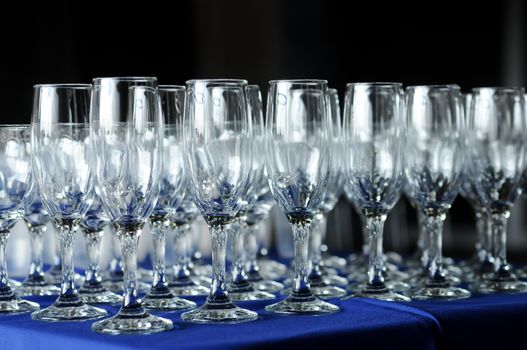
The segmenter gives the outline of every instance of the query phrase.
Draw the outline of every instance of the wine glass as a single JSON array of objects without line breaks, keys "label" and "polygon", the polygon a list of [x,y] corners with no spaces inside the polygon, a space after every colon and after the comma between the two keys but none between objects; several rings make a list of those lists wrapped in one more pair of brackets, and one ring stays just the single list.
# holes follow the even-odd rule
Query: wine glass
[{"label": "wine glass", "polygon": [[241,195],[242,205],[230,230],[232,246],[232,278],[228,286],[229,295],[232,300],[238,301],[275,299],[274,295],[268,292],[257,289],[252,285],[248,279],[245,266],[246,258],[244,247],[245,236],[249,225],[247,223],[248,213],[256,203],[259,197],[268,191],[267,178],[265,172],[265,168],[264,159],[256,155],[264,153],[265,142],[264,125],[262,104],[260,91],[258,86],[254,85],[247,85],[247,109],[249,118],[252,124],[253,135],[251,144],[253,157],[249,173],[248,186],[243,190]]},{"label": "wine glass", "polygon": [[31,203],[34,196],[32,175],[30,169],[30,153],[28,145],[30,138],[30,127],[26,125],[0,125],[0,183],[2,187],[0,195],[0,314],[15,314],[33,311],[39,309],[39,304],[21,299],[16,294],[11,287],[8,277],[6,249],[10,231],[22,216]]},{"label": "wine glass", "polygon": [[90,146],[89,123],[90,101],[92,87],[88,84],[48,84],[34,86],[31,147],[32,155],[32,167],[42,202],[53,219],[59,235],[63,280],[59,297],[50,307],[32,313],[32,319],[43,321],[76,321],[100,318],[108,314],[105,310],[85,304],[80,298],[75,287],[74,256],[74,237],[80,223],[90,207],[94,197],[94,188],[90,168]]},{"label": "wine glass", "polygon": [[[258,253],[258,245],[257,234],[260,222],[264,220],[268,215],[274,203],[274,199],[270,193],[264,164],[258,159],[253,159],[253,170],[257,175],[252,181],[252,195],[251,202],[244,214],[242,224],[244,244],[245,262],[245,269],[247,280],[255,290],[272,293],[276,292],[283,289],[284,285],[278,282],[263,277],[260,273],[260,267],[257,259]],[[260,88],[256,85],[248,85],[247,90],[249,113],[251,116],[253,123],[254,138],[253,149],[254,154],[261,154],[265,151],[263,106]]]},{"label": "wine glass", "polygon": [[473,96],[469,116],[468,135],[469,139],[468,146],[468,174],[476,187],[478,195],[484,204],[490,216],[494,246],[494,270],[491,276],[478,280],[474,286],[475,290],[482,293],[518,293],[527,291],[527,283],[519,281],[512,272],[506,256],[506,227],[511,208],[519,194],[520,179],[525,169],[525,142],[527,135],[527,126],[525,108],[524,92],[523,88],[496,87],[498,88],[477,88],[472,91]]},{"label": "wine glass", "polygon": [[292,290],[287,298],[277,303],[265,307],[266,311],[281,314],[303,314],[320,315],[339,311],[339,307],[321,300],[314,296],[308,280],[308,247],[312,221],[327,190],[327,185],[333,170],[331,164],[332,149],[331,145],[333,133],[327,94],[327,80],[277,80],[271,81],[268,94],[266,131],[267,135],[266,162],[269,185],[276,202],[292,226],[295,251],[295,275]]},{"label": "wine glass", "polygon": [[257,320],[257,313],[236,306],[231,300],[226,289],[225,276],[225,261],[227,234],[241,206],[241,196],[247,185],[251,163],[252,152],[251,143],[252,129],[251,120],[247,114],[246,91],[248,83],[244,80],[190,80],[186,84],[185,113],[184,119],[186,130],[184,141],[185,151],[185,169],[189,182],[190,195],[207,223],[212,238],[212,252],[213,280],[210,292],[205,303],[198,308],[182,314],[182,320],[198,323],[232,323]]},{"label": "wine glass", "polygon": [[98,196],[95,196],[91,206],[86,214],[80,223],[81,230],[86,242],[86,249],[89,262],[85,272],[85,279],[79,291],[79,295],[84,302],[90,304],[113,304],[122,302],[122,297],[106,289],[102,283],[102,279],[100,275],[100,268],[99,261],[101,241],[104,233],[104,228],[108,223],[108,219],[103,209]]},{"label": "wine glass", "polygon": [[[333,139],[329,141],[332,148],[333,154],[331,161],[331,175],[328,179],[327,187],[322,199],[318,208],[318,212],[313,218],[313,223],[311,233],[310,263],[311,267],[308,278],[311,288],[315,296],[323,298],[331,298],[342,297],[347,294],[346,290],[334,285],[332,282],[339,281],[341,277],[330,279],[331,278],[324,268],[321,249],[322,241],[322,234],[326,228],[328,215],[336,205],[342,189],[342,181],[341,160],[339,156],[342,149],[342,143],[341,120],[338,103],[338,95],[336,89],[328,89],[328,99],[331,122],[331,127],[333,130]],[[343,285],[347,284],[345,279]]]},{"label": "wine glass", "polygon": [[458,299],[470,297],[470,292],[464,289],[452,286],[445,275],[442,253],[442,238],[443,222],[461,186],[464,157],[463,156],[463,144],[465,135],[461,92],[457,85],[432,85],[430,86],[412,86],[407,88],[406,96],[407,106],[407,139],[405,151],[405,177],[407,185],[407,194],[412,198],[423,215],[424,227],[428,237],[428,254],[429,258],[428,269],[428,277],[423,288],[417,290],[411,296],[416,299]]},{"label": "wine glass", "polygon": [[23,217],[30,235],[31,257],[31,261],[29,273],[26,278],[16,291],[20,295],[58,295],[60,292],[60,288],[46,280],[46,277],[43,271],[43,261],[42,257],[43,245],[43,237],[44,233],[47,229],[46,225],[50,219],[40,199],[40,196],[36,193],[33,201],[26,209]]},{"label": "wine glass", "polygon": [[172,293],[168,286],[165,275],[165,254],[166,232],[170,223],[170,218],[175,212],[181,203],[184,196],[185,186],[185,178],[183,172],[183,161],[182,148],[184,87],[164,85],[158,87],[161,106],[161,113],[164,121],[163,154],[161,161],[160,187],[158,199],[153,212],[149,219],[153,241],[153,274],[152,285],[149,292],[143,300],[144,307],[148,309],[170,311],[194,308],[196,303],[179,298]]},{"label": "wine glass", "polygon": [[390,290],[386,285],[384,275],[384,259],[382,243],[384,225],[387,215],[399,198],[403,181],[404,104],[404,96],[401,83],[353,83],[347,85],[344,113],[343,128],[345,149],[343,153],[347,191],[354,205],[360,210],[368,235],[368,264],[367,283],[362,290],[352,295],[391,301],[410,301],[408,297]]},{"label": "wine glass", "polygon": [[93,80],[94,90],[91,105],[91,117],[92,159],[94,179],[104,208],[119,237],[124,266],[124,287],[123,303],[117,315],[94,323],[91,327],[93,331],[106,334],[147,334],[160,332],[172,329],[173,325],[170,320],[155,316],[146,312],[138,295],[137,270],[137,252],[138,240],[146,222],[153,211],[159,192],[163,138],[164,133],[156,78],[124,77],[122,78],[97,78]]}]

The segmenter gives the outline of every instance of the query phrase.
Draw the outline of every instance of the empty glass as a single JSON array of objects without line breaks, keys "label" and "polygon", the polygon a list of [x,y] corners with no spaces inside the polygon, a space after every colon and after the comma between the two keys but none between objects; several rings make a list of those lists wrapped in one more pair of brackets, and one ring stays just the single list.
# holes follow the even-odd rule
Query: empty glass
[{"label": "empty glass", "polygon": [[74,237],[80,223],[90,207],[95,193],[90,168],[90,147],[89,123],[91,84],[50,84],[48,85],[36,85],[34,89],[31,148],[32,152],[32,167],[42,202],[55,223],[59,236],[63,280],[60,294],[57,300],[49,307],[33,313],[32,319],[44,321],[76,321],[100,318],[106,315],[106,311],[86,304],[80,298],[75,287],[74,256]]},{"label": "empty glass", "polygon": [[527,283],[518,281],[512,272],[506,256],[506,239],[507,223],[511,208],[519,194],[519,184],[521,176],[525,169],[525,146],[527,134],[527,126],[525,110],[524,92],[522,88],[517,88],[497,87],[499,88],[477,88],[472,91],[473,98],[469,116],[468,135],[469,139],[468,146],[469,161],[468,172],[470,177],[476,187],[478,195],[483,202],[490,216],[494,246],[494,270],[491,277],[478,280],[475,284],[475,290],[482,293],[494,293],[498,292],[517,293],[527,291]]},{"label": "empty glass", "polygon": [[465,133],[462,104],[462,96],[458,86],[452,85],[433,85],[431,86],[412,86],[407,89],[406,97],[407,105],[407,134],[405,168],[405,177],[407,184],[407,193],[414,201],[422,215],[425,230],[428,235],[428,278],[423,288],[419,289],[412,294],[412,298],[419,299],[455,299],[466,298],[471,295],[467,290],[451,286],[445,275],[443,266],[442,247],[442,238],[443,222],[449,209],[461,186],[464,156],[463,147]]},{"label": "empty glass", "polygon": [[183,172],[183,157],[182,153],[183,133],[183,117],[184,87],[178,86],[158,86],[159,96],[160,94],[161,112],[164,121],[163,154],[161,161],[160,187],[158,199],[153,212],[149,219],[153,242],[153,276],[151,289],[143,300],[144,307],[148,309],[170,311],[193,308],[197,305],[193,302],[179,298],[172,293],[168,286],[165,275],[165,254],[166,232],[170,223],[170,219],[181,203],[184,196],[186,182]]},{"label": "empty glass", "polygon": [[[310,263],[311,267],[308,278],[311,288],[315,296],[323,298],[329,298],[342,297],[347,294],[346,290],[334,285],[333,282],[343,279],[337,276],[332,279],[324,269],[321,252],[322,238],[322,234],[326,228],[328,214],[334,209],[342,190],[342,171],[340,154],[342,150],[342,144],[341,119],[338,102],[338,95],[336,89],[328,89],[328,101],[331,120],[331,126],[333,133],[333,139],[329,140],[333,156],[331,160],[331,174],[328,179],[327,187],[319,206],[318,212],[313,218],[313,223],[311,233]],[[347,283],[344,278],[344,285]]]},{"label": "empty glass", "polygon": [[310,314],[314,315],[331,313],[339,311],[339,307],[321,300],[314,296],[308,280],[308,246],[312,221],[327,190],[327,185],[333,170],[331,164],[332,149],[331,145],[333,133],[327,93],[327,80],[280,80],[270,82],[268,97],[266,129],[267,136],[266,159],[267,172],[271,191],[278,205],[285,214],[292,227],[295,251],[295,275],[292,289],[287,299],[265,307],[266,311],[282,314]]},{"label": "empty glass", "polygon": [[401,83],[355,83],[347,85],[344,113],[343,128],[345,148],[343,152],[347,192],[356,207],[361,211],[368,234],[369,249],[368,278],[366,286],[353,296],[365,297],[391,301],[410,301],[408,297],[392,291],[386,286],[383,271],[384,266],[383,243],[383,228],[387,215],[399,198],[403,180],[404,111],[404,97]]},{"label": "empty glass", "polygon": [[[257,233],[259,229],[259,223],[267,217],[274,203],[273,197],[269,190],[264,161],[256,156],[253,159],[253,172],[255,176],[251,183],[252,191],[251,189],[252,196],[245,212],[242,218],[242,225],[244,244],[245,264],[246,276],[247,280],[255,290],[272,293],[283,289],[285,285],[263,277],[260,273],[260,267],[257,260],[258,252],[258,246]],[[248,85],[248,104],[249,110],[253,123],[254,136],[253,149],[254,154],[263,154],[265,150],[263,104],[260,90],[257,85]]]},{"label": "empty glass", "polygon": [[248,116],[246,98],[247,82],[243,80],[192,80],[187,82],[185,104],[185,169],[189,182],[189,193],[208,225],[212,241],[212,256],[213,280],[210,292],[205,303],[197,309],[182,314],[182,320],[199,323],[224,322],[232,323],[256,320],[257,316],[255,312],[237,307],[230,299],[226,289],[225,264],[227,233],[241,206],[241,196],[247,185],[251,162],[252,151],[251,144],[252,129],[251,120]]},{"label": "empty glass", "polygon": [[15,225],[32,202],[33,196],[33,190],[32,175],[30,171],[30,152],[29,147],[30,127],[26,125],[0,125],[0,184],[3,188],[0,192],[0,314],[15,314],[33,311],[39,308],[39,304],[18,298],[11,287],[8,277],[6,251],[7,244],[10,231]]},{"label": "empty glass", "polygon": [[228,285],[229,294],[232,300],[251,300],[274,299],[274,295],[268,292],[257,289],[249,282],[247,274],[245,270],[246,266],[246,253],[244,247],[245,236],[247,231],[248,226],[247,222],[248,216],[248,212],[256,203],[260,196],[268,192],[267,177],[265,173],[265,159],[256,155],[263,154],[265,147],[265,139],[263,113],[261,95],[258,86],[250,84],[247,88],[247,98],[248,114],[252,124],[253,135],[251,144],[253,157],[249,173],[248,185],[241,195],[242,205],[233,224],[232,223],[230,232],[232,245],[232,277],[231,281]]},{"label": "empty glass", "polygon": [[124,266],[124,288],[123,303],[117,315],[92,324],[92,330],[99,333],[112,334],[147,334],[160,332],[172,329],[173,325],[170,320],[155,316],[146,312],[138,295],[137,270],[137,253],[138,239],[147,220],[153,212],[160,188],[161,163],[163,139],[164,133],[156,78],[147,78],[126,77],[122,78],[94,78],[94,89],[92,101],[91,126],[93,172],[101,201],[110,220],[116,230],[120,243]]}]

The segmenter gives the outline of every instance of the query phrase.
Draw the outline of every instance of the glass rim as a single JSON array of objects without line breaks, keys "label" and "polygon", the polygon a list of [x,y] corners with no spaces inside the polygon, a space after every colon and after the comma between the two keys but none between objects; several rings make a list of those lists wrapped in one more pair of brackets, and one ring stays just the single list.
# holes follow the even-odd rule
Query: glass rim
[{"label": "glass rim", "polygon": [[186,81],[185,83],[186,85],[205,84],[217,84],[236,85],[243,85],[247,86],[249,82],[245,79],[236,79],[224,78],[220,78],[218,79],[191,79]]},{"label": "glass rim", "polygon": [[158,81],[157,77],[153,76],[129,76],[115,77],[109,76],[111,77],[97,77],[92,79],[93,84],[94,83],[98,83],[102,81],[108,80],[121,81],[128,81],[132,82],[141,81]]},{"label": "glass rim", "polygon": [[410,90],[414,91],[417,90],[440,90],[453,91],[457,91],[461,92],[461,87],[457,84],[434,84],[430,85],[415,85],[407,86],[405,90],[407,91]]},{"label": "glass rim", "polygon": [[375,87],[401,87],[402,89],[403,83],[397,82],[385,82],[379,81],[381,82],[354,82],[348,83],[346,84],[346,88],[355,87],[353,86],[364,87],[370,86]]},{"label": "glass rim", "polygon": [[32,86],[36,89],[43,88],[60,88],[79,89],[91,89],[93,88],[92,84],[78,83],[45,83],[43,84],[36,84]]},{"label": "glass rim", "polygon": [[259,85],[255,84],[248,84],[247,87],[249,89],[255,89],[260,90],[260,89]]},{"label": "glass rim", "polygon": [[477,87],[473,88],[470,92],[472,94],[484,91],[503,92],[513,92],[523,94],[525,94],[524,88],[520,86],[490,86],[486,87]]},{"label": "glass rim", "polygon": [[329,93],[327,94],[332,93],[338,94],[338,90],[335,88],[328,88],[327,92]]},{"label": "glass rim", "polygon": [[0,129],[8,129],[6,128],[15,129],[22,129],[31,128],[32,123],[26,124],[21,124],[23,123],[18,124],[14,123],[10,123],[6,124],[0,124]]},{"label": "glass rim", "polygon": [[158,90],[169,91],[184,91],[186,90],[185,86],[181,85],[158,85]]},{"label": "glass rim", "polygon": [[274,79],[276,80],[271,80],[269,81],[269,85],[276,85],[282,83],[296,84],[307,85],[318,85],[323,84],[327,85],[328,81],[324,79],[282,79],[284,80]]}]

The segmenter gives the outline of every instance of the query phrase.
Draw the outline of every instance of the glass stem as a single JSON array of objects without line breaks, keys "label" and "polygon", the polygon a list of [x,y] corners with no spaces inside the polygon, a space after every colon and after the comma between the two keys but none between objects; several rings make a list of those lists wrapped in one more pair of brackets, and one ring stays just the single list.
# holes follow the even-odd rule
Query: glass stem
[{"label": "glass stem", "polygon": [[383,269],[384,265],[383,246],[383,229],[386,218],[386,215],[382,215],[366,216],[366,228],[369,235],[369,253],[368,276],[368,287],[383,288],[384,284]]},{"label": "glass stem", "polygon": [[475,245],[476,252],[476,256],[479,261],[483,261],[484,257],[486,254],[487,246],[485,229],[484,210],[479,207],[474,207],[474,210],[476,225],[477,241]]},{"label": "glass stem", "polygon": [[31,257],[31,261],[29,273],[27,280],[29,282],[44,282],[43,263],[42,257],[43,247],[43,233],[45,229],[45,226],[35,225],[28,225],[29,235],[30,233]]},{"label": "glass stem", "polygon": [[0,231],[0,300],[2,299],[3,295],[6,291],[6,290],[10,292],[10,289],[8,280],[7,259],[6,252],[7,244],[9,236],[9,231],[5,230]]},{"label": "glass stem", "polygon": [[494,211],[491,213],[492,227],[492,233],[494,237],[495,278],[506,279],[511,278],[510,266],[508,263],[506,253],[506,243],[507,223],[510,213],[507,209],[500,211]]},{"label": "glass stem", "polygon": [[232,225],[230,230],[231,234],[232,252],[233,263],[232,278],[233,284],[247,284],[247,277],[244,266],[245,259],[243,245],[243,224],[240,220],[236,220],[238,221]]},{"label": "glass stem", "polygon": [[167,222],[164,217],[162,218],[157,217],[153,218],[151,217],[150,221],[152,238],[153,240],[153,278],[152,287],[155,289],[166,289],[167,285],[165,273],[165,243],[167,227]]},{"label": "glass stem", "polygon": [[359,216],[362,229],[361,231],[363,243],[362,241],[362,253],[365,259],[365,261],[368,259],[370,242],[369,241],[370,237],[367,226],[367,221],[363,214],[361,213],[360,212]]},{"label": "glass stem", "polygon": [[141,301],[138,297],[137,259],[137,253],[138,241],[143,227],[143,223],[135,223],[135,224],[120,226],[117,227],[117,234],[119,238],[124,265],[123,303],[121,308],[120,313],[135,313],[133,314],[144,313],[141,303]]},{"label": "glass stem", "polygon": [[312,294],[308,280],[307,272],[308,266],[308,246],[310,233],[311,223],[307,221],[299,220],[292,223],[292,227],[295,253],[295,275],[292,293],[294,295],[312,295]]},{"label": "glass stem", "polygon": [[58,230],[61,260],[62,264],[62,274],[63,282],[62,280],[60,299],[77,299],[78,297],[74,281],[75,272],[74,269],[74,240],[76,231],[80,220],[78,219],[56,219],[56,225]]},{"label": "glass stem", "polygon": [[101,278],[99,274],[100,267],[99,264],[100,246],[103,235],[103,231],[97,231],[83,230],[83,234],[85,238],[86,242],[86,249],[89,262],[88,267],[85,273],[86,279],[84,285],[93,287],[101,285]]},{"label": "glass stem", "polygon": [[426,220],[426,216],[422,211],[418,210],[417,212],[418,234],[418,245],[419,257],[421,265],[424,269],[428,268],[430,260],[429,252],[428,247],[429,249],[429,240],[428,233],[425,226]]},{"label": "glass stem", "polygon": [[322,283],[321,262],[321,254],[322,230],[326,223],[326,216],[322,214],[317,214],[314,218],[311,231],[310,244],[310,260],[311,266],[309,276],[309,280],[311,284],[316,283]]},{"label": "glass stem", "polygon": [[256,224],[248,225],[246,234],[245,238],[246,242],[245,249],[247,253],[248,269],[248,273],[249,279],[254,281],[263,279],[261,278],[259,271],[260,270],[257,259],[258,249],[258,243],[256,234],[259,226]]},{"label": "glass stem", "polygon": [[190,227],[191,226],[187,224],[175,226],[174,233],[174,251],[175,255],[174,276],[176,280],[185,280],[189,279],[190,273],[188,266],[188,251],[187,232]]},{"label": "glass stem", "polygon": [[427,213],[425,220],[425,228],[429,235],[429,255],[430,259],[429,270],[429,280],[427,283],[432,286],[447,286],[447,282],[443,271],[442,250],[442,241],[443,223],[446,215],[442,213]]},{"label": "glass stem", "polygon": [[230,224],[222,220],[209,219],[209,227],[211,234],[211,238],[213,279],[210,293],[207,301],[214,303],[224,303],[229,301],[226,289],[226,269],[225,265],[226,255],[227,233],[230,228]]}]

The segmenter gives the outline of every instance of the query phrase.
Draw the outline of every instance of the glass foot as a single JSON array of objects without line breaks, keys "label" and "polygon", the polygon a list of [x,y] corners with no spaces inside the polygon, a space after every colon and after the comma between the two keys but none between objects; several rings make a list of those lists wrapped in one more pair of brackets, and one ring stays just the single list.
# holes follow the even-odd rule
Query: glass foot
[{"label": "glass foot", "polygon": [[[59,287],[61,286],[63,279],[61,267],[59,266],[58,274],[54,268],[45,273],[45,278],[48,283],[55,285]],[[75,273],[74,276],[75,285],[78,287],[82,285],[84,282],[84,278],[81,274]]]},{"label": "glass foot", "polygon": [[183,295],[184,296],[205,296],[209,294],[209,288],[201,285],[195,284],[194,282],[190,282],[190,284],[185,284],[169,283],[168,287],[173,294],[179,296]]},{"label": "glass foot", "polygon": [[85,304],[76,296],[68,300],[63,300],[59,297],[55,303],[44,309],[32,313],[31,317],[35,320],[51,322],[70,321],[80,321],[96,319],[106,316],[107,312],[102,309]]},{"label": "glass foot", "polygon": [[363,285],[361,290],[357,290],[351,295],[347,297],[343,298],[343,300],[348,300],[354,298],[367,298],[386,301],[393,301],[408,302],[412,300],[410,298],[400,293],[398,293],[389,289],[384,285],[376,287],[365,285]]},{"label": "glass foot", "polygon": [[329,275],[325,274],[324,276],[323,274],[323,279],[327,284],[340,286],[343,287],[348,285],[350,283],[349,282],[346,278],[336,275]]},{"label": "glass foot", "polygon": [[[123,281],[113,281],[107,280],[102,282],[103,286],[108,290],[115,293],[122,294],[123,292]],[[139,293],[146,293],[150,290],[150,285],[144,282],[138,281],[138,286],[137,288]]]},{"label": "glass foot", "polygon": [[498,293],[523,293],[527,292],[527,283],[515,279],[507,280],[502,280],[488,279],[486,280],[481,280],[473,285],[473,290],[479,293],[487,294]]},{"label": "glass foot", "polygon": [[89,304],[117,304],[122,302],[122,296],[110,291],[104,289],[99,291],[89,292],[91,291],[81,289],[79,292],[79,296],[84,303]]},{"label": "glass foot", "polygon": [[261,280],[259,281],[251,281],[252,286],[255,290],[264,291],[270,293],[275,293],[283,289],[284,289],[284,285],[281,283],[275,281],[267,280]]},{"label": "glass foot", "polygon": [[207,264],[203,265],[195,264],[194,265],[192,268],[192,273],[197,276],[211,276],[212,274],[212,266]]},{"label": "glass foot", "polygon": [[150,315],[147,311],[135,316],[127,315],[121,315],[121,311],[120,313],[112,317],[93,323],[91,328],[93,332],[111,335],[132,334],[150,334],[173,330],[173,324],[170,320],[156,316]]},{"label": "glass foot", "polygon": [[0,314],[17,314],[31,312],[38,310],[40,308],[39,304],[25,300],[19,298],[13,295],[12,300],[6,300],[0,301]]},{"label": "glass foot", "polygon": [[[335,286],[330,285],[316,286],[312,285],[310,288],[314,296],[322,299],[339,298],[346,296],[347,294],[346,290],[342,288]],[[283,290],[282,289],[281,294],[288,295],[291,293],[291,289],[290,288]]]},{"label": "glass foot", "polygon": [[316,298],[312,293],[308,293],[304,296],[298,296],[290,295],[285,299],[277,303],[265,307],[265,311],[280,314],[287,314],[310,315],[321,315],[335,313],[341,309],[337,306]]},{"label": "glass foot", "polygon": [[21,286],[22,284],[23,283],[13,279],[9,279],[9,285],[13,288],[17,288]]},{"label": "glass foot", "polygon": [[227,300],[220,302],[211,302],[207,300],[204,305],[196,309],[184,313],[180,316],[184,321],[196,323],[238,323],[252,321],[256,320],[258,317],[257,313],[255,312],[238,307],[227,299]]},{"label": "glass foot", "polygon": [[338,269],[342,269],[346,267],[347,263],[346,259],[336,256],[332,255],[328,255],[330,256],[323,257],[324,266],[330,267]]},{"label": "glass foot", "polygon": [[59,295],[61,290],[60,288],[53,284],[46,284],[48,283],[40,284],[36,284],[24,283],[15,289],[17,294],[23,296],[44,296]]},{"label": "glass foot", "polygon": [[288,272],[288,267],[281,263],[271,260],[264,259],[259,261],[260,272],[262,276],[267,279],[274,280],[283,278]]},{"label": "glass foot", "polygon": [[194,308],[196,307],[196,303],[185,299],[179,298],[175,296],[167,289],[165,293],[161,293],[150,291],[143,299],[142,303],[143,307],[150,310],[169,311],[177,311]]},{"label": "glass foot", "polygon": [[441,287],[429,286],[425,286],[412,294],[412,298],[416,300],[442,299],[445,300],[453,300],[469,298],[472,294],[467,290],[461,288],[449,286]]},{"label": "glass foot", "polygon": [[277,297],[276,296],[268,292],[257,290],[251,290],[253,291],[239,292],[229,291],[229,296],[231,300],[236,301],[245,301],[266,300],[274,299]]}]

